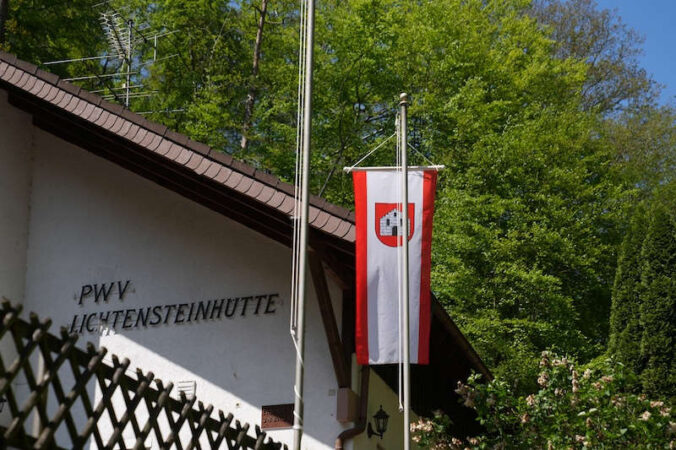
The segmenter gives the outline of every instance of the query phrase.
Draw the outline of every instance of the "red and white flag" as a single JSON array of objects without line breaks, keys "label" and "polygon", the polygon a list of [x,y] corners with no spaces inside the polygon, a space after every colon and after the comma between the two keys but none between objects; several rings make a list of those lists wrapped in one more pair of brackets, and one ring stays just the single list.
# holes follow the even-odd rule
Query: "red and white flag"
[{"label": "red and white flag", "polygon": [[[400,362],[402,351],[399,344],[400,322],[399,292],[401,284],[400,248],[404,229],[401,214],[401,171],[393,170],[358,170],[353,172],[355,195],[356,235],[356,351],[359,364],[384,364]],[[429,364],[430,307],[430,276],[432,227],[437,170],[410,170],[408,174],[409,264],[410,363]]]}]

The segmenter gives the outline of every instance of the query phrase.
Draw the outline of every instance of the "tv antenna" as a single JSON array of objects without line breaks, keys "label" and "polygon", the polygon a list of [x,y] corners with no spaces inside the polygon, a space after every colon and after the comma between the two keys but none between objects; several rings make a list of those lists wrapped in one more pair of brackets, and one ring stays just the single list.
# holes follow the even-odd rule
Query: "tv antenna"
[{"label": "tv antenna", "polygon": [[[142,82],[143,68],[155,62],[179,56],[178,52],[162,58],[158,58],[158,39],[171,35],[177,31],[164,31],[151,34],[149,38],[144,32],[135,26],[134,18],[130,15],[126,17],[121,12],[110,5],[110,0],[94,4],[94,8],[106,6],[99,14],[99,20],[108,45],[103,55],[44,62],[43,65],[52,65],[74,63],[86,61],[100,61],[103,70],[101,74],[91,74],[66,78],[65,81],[85,82],[89,80],[98,82],[104,88],[92,91],[100,94],[107,100],[116,101],[122,104],[126,109],[130,109],[131,100],[148,98],[153,96],[158,92],[153,90],[142,91],[144,86]],[[148,45],[152,45],[152,59],[143,61],[143,57],[148,50]],[[106,73],[109,65],[113,67],[113,73]]]},{"label": "tv antenna", "polygon": [[124,95],[124,105],[128,110],[129,104],[131,88],[131,71],[134,45],[133,44],[133,19],[123,20],[119,13],[111,11],[107,11],[100,14],[100,21],[113,55],[123,62],[123,68],[126,69],[124,75],[126,78],[124,85],[125,90]]}]

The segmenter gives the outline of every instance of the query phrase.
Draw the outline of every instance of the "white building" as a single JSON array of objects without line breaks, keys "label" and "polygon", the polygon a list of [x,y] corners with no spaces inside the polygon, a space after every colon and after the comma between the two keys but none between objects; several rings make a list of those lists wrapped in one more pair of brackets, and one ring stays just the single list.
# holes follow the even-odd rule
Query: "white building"
[{"label": "white building", "polygon": [[[190,393],[245,422],[261,425],[264,406],[292,403],[295,353],[289,334],[292,187],[275,178],[106,101],[6,53],[0,53],[0,294],[76,333],[147,370],[152,369],[158,378],[179,383]],[[310,209],[313,284],[307,306],[304,448],[401,449],[403,420],[397,409],[396,366],[360,367],[354,361],[354,214],[316,198]],[[430,365],[412,368],[412,400],[415,413],[428,414],[439,407],[451,415],[460,432],[475,426],[469,411],[459,406],[452,387],[473,370],[490,374],[440,305],[434,301]],[[367,437],[366,427],[381,406],[391,416],[384,438]],[[265,430],[274,439],[291,444],[292,429]]]}]

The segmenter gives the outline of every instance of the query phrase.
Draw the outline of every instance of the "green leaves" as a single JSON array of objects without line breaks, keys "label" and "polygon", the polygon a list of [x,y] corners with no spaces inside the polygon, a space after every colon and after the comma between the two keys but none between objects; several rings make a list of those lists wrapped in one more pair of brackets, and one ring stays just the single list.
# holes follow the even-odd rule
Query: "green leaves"
[{"label": "green leaves", "polygon": [[632,217],[630,228],[621,247],[613,290],[613,296],[610,320],[610,334],[609,352],[617,358],[621,363],[630,368],[636,373],[640,373],[642,366],[640,358],[640,348],[636,344],[642,332],[640,324],[640,305],[641,251],[646,230],[646,208],[640,204]]},{"label": "green leaves", "polygon": [[[51,61],[95,56],[105,49],[106,45],[99,21],[98,11],[92,7],[92,3],[84,0],[75,0],[64,3],[30,0],[11,0],[9,4],[9,17],[6,34],[8,44],[2,49],[18,55],[24,60],[39,64]],[[49,70],[65,77],[91,75],[100,65],[100,61],[87,61],[74,64],[61,64],[49,66]]]},{"label": "green leaves", "polygon": [[641,253],[641,281],[639,294],[640,304],[639,309],[642,332],[640,344],[640,357],[646,366],[640,375],[644,391],[652,395],[664,395],[676,400],[676,225],[673,211],[667,210],[661,202],[656,202],[651,211],[650,221]]},{"label": "green leaves", "polygon": [[674,356],[676,352],[676,262],[676,227],[669,197],[669,185],[659,191],[662,195],[647,205],[640,205],[635,211],[630,229],[624,241],[613,293],[613,306],[611,318],[611,342],[608,351],[639,375],[643,390],[650,395],[660,395],[673,400],[676,396],[676,365]]}]

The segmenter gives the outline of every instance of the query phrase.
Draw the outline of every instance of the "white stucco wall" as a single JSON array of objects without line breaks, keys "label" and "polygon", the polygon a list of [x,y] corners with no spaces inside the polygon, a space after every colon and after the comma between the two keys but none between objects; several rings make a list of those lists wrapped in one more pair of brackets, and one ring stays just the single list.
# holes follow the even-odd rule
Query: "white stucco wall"
[{"label": "white stucco wall", "polygon": [[24,297],[28,224],[30,204],[30,197],[33,129],[30,116],[11,106],[7,100],[7,92],[0,88],[0,297],[5,297],[14,302],[21,302]]},{"label": "white stucco wall", "polygon": [[[33,128],[30,116],[11,106],[8,102],[8,96],[5,90],[0,89],[0,299],[4,297],[15,303],[21,303],[24,297],[31,189],[33,148],[32,150]],[[5,362],[12,361],[16,354],[15,349],[6,338],[0,344],[0,352]],[[19,377],[14,384],[16,391],[21,395],[28,395],[28,386],[25,379]],[[5,407],[0,412],[0,424],[8,424],[11,418],[9,408]]]}]

